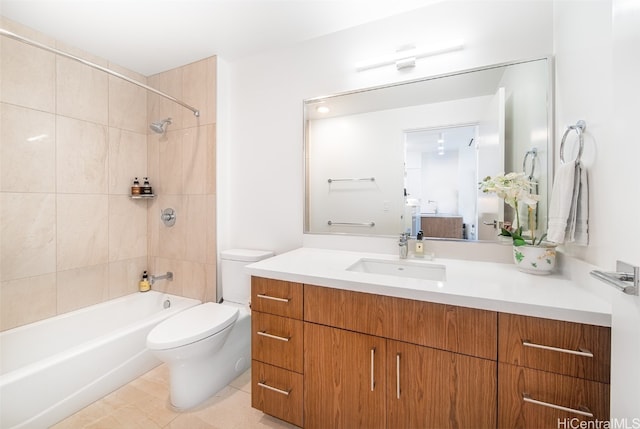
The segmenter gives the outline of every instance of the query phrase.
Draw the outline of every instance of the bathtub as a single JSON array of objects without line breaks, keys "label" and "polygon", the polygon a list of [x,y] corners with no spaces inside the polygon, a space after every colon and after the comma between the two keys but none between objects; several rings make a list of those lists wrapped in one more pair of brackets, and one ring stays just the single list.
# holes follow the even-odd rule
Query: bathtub
[{"label": "bathtub", "polygon": [[161,363],[145,348],[146,336],[153,327],[164,319],[180,311],[201,303],[197,300],[152,291],[144,293],[136,293],[0,333],[0,428],[42,428],[47,427],[67,417],[148,371]]}]

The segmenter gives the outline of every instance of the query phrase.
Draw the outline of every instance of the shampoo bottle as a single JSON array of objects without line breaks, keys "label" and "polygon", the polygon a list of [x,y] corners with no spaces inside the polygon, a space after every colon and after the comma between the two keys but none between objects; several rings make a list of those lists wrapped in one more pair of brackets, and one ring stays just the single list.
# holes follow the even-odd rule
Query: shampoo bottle
[{"label": "shampoo bottle", "polygon": [[139,181],[137,177],[136,177],[133,182],[133,184],[131,188],[131,195],[135,195],[136,196],[141,194],[141,189]]},{"label": "shampoo bottle", "polygon": [[149,181],[147,177],[144,177],[143,186],[142,184],[141,193],[144,195],[152,195],[153,193],[152,188]]},{"label": "shampoo bottle", "polygon": [[142,275],[141,279],[139,283],[139,291],[142,292],[150,291],[151,287],[148,277],[147,271],[144,271]]}]

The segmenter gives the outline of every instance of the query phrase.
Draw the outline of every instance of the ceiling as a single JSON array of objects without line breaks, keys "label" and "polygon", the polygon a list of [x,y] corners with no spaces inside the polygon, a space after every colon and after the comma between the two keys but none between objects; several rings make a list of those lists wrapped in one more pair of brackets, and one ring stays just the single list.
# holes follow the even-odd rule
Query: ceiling
[{"label": "ceiling", "polygon": [[0,14],[63,42],[147,76],[214,55],[231,60],[283,47],[442,1],[438,0],[0,0]]}]

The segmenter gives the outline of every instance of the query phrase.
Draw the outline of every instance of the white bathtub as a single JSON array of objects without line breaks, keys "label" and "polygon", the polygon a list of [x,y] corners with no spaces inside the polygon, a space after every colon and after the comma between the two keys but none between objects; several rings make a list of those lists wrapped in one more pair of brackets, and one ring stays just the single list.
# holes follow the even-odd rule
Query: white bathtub
[{"label": "white bathtub", "polygon": [[[146,337],[150,330],[162,320],[180,311],[200,303],[200,301],[157,292],[152,291],[144,293],[136,293],[0,333],[0,428],[43,428],[52,425],[150,370],[161,363],[145,348]],[[171,305],[165,310],[167,300]]]}]

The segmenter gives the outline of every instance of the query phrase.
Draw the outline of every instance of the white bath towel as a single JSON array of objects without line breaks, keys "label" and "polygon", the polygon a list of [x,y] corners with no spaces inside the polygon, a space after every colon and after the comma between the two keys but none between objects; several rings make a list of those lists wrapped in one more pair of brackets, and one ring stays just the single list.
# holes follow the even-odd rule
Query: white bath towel
[{"label": "white bath towel", "polygon": [[547,233],[547,240],[561,244],[565,242],[573,242],[584,245],[588,244],[588,191],[587,172],[578,161],[565,164],[561,164],[557,171],[553,186],[549,208],[549,225]]}]

